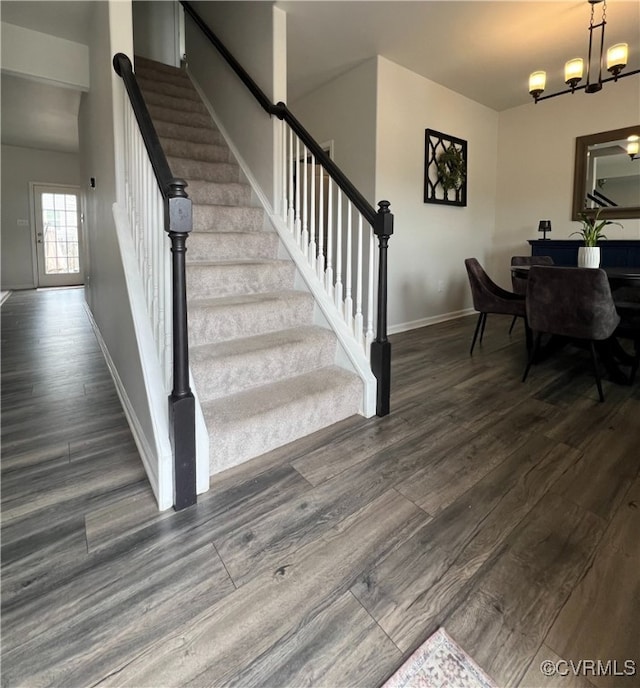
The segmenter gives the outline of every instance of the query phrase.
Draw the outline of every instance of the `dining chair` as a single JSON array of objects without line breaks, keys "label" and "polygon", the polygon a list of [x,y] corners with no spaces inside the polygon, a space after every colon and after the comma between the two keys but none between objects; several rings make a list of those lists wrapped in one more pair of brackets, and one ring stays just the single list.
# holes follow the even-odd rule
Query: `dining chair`
[{"label": "dining chair", "polygon": [[[554,265],[554,261],[552,257],[548,256],[513,256],[511,259],[511,266],[532,265]],[[512,272],[511,275],[513,292],[520,295],[525,296],[527,288],[527,279]],[[514,316],[508,333],[511,334],[518,316]]]},{"label": "dining chair", "polygon": [[488,313],[509,315],[525,318],[525,297],[506,290],[495,284],[475,258],[467,258],[465,264],[472,294],[474,308],[479,314],[471,345],[470,354],[471,356],[479,333],[482,341]]},{"label": "dining chair", "polygon": [[619,324],[614,333],[616,337],[631,340],[634,348],[634,354],[629,357],[631,366],[630,379],[632,385],[640,365],[640,303],[633,301],[615,301],[616,309],[621,319]]},{"label": "dining chair", "polygon": [[587,342],[590,350],[592,364],[600,401],[604,401],[595,344],[610,339],[620,322],[620,317],[616,311],[606,273],[599,269],[533,265],[530,269],[527,282],[526,309],[528,325],[535,334],[535,339],[523,377],[523,383],[527,378],[533,361],[538,353],[542,335],[547,334]]}]

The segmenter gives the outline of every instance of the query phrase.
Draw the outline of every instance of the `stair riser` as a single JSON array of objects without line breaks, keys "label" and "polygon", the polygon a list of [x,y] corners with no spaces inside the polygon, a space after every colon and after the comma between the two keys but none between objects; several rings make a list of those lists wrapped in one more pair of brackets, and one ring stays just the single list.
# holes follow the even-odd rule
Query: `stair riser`
[{"label": "stair riser", "polygon": [[260,208],[206,205],[193,204],[193,228],[197,231],[223,232],[228,231],[261,231],[264,227],[264,211]]},{"label": "stair riser", "polygon": [[177,175],[188,180],[201,181],[217,182],[238,181],[240,173],[238,165],[232,162],[202,162],[171,156],[167,156],[172,171]]},{"label": "stair riser", "polygon": [[276,409],[271,410],[257,417],[243,418],[238,416],[230,423],[217,423],[215,415],[204,414],[210,435],[210,471],[212,475],[237,465],[271,450],[300,438],[352,415],[359,405],[362,393],[361,381],[355,377],[350,383],[337,386],[325,393],[307,397],[297,402],[293,401]]},{"label": "stair riser", "polygon": [[261,293],[292,289],[296,267],[289,261],[273,261],[265,263],[254,263],[242,264],[238,263],[222,264],[190,264],[187,273],[187,294],[190,299]]},{"label": "stair riser", "polygon": [[149,91],[144,93],[144,98],[147,105],[152,105],[170,109],[186,113],[193,113],[210,117],[205,107],[201,102],[176,98],[163,94],[154,93]]},{"label": "stair riser", "polygon": [[197,180],[188,183],[187,193],[194,203],[199,204],[218,204],[230,206],[243,206],[248,205],[251,201],[252,195],[251,188],[246,184],[222,182],[216,183],[204,182]]},{"label": "stair riser", "polygon": [[240,392],[261,385],[285,379],[292,376],[309,372],[318,368],[334,364],[336,343],[332,336],[326,337],[302,339],[268,349],[264,349],[247,355],[222,357],[214,360],[193,362],[191,366],[199,398],[202,403]]},{"label": "stair riser", "polygon": [[235,338],[255,336],[269,332],[312,324],[313,302],[310,296],[302,293],[289,300],[267,299],[248,305],[242,304],[213,307],[188,303],[189,321],[189,342],[193,347],[216,341],[228,341]]},{"label": "stair riser", "polygon": [[277,234],[273,232],[255,232],[235,233],[226,232],[208,233],[192,232],[187,241],[187,262],[202,261],[243,260],[276,260],[278,253],[279,240]]},{"label": "stair riser", "polygon": [[147,101],[148,109],[155,124],[160,121],[194,127],[210,128],[214,130],[210,115],[207,113],[200,113],[177,110],[157,105]]},{"label": "stair riser", "polygon": [[192,127],[175,123],[162,121],[158,120],[152,116],[157,133],[160,137],[178,139],[195,143],[200,143],[225,146],[224,138],[220,132],[210,127]]},{"label": "stair riser", "polygon": [[163,82],[152,81],[142,78],[138,79],[139,85],[144,94],[152,92],[158,94],[169,96],[180,99],[184,99],[197,102],[200,102],[200,98],[197,92],[188,81],[183,85],[179,85]]},{"label": "stair riser", "polygon": [[[233,160],[228,146],[220,146],[200,143],[196,143],[175,139],[161,138],[161,144],[166,155],[171,157],[184,158],[194,161],[209,162],[232,162]],[[197,179],[200,175],[196,174]]]}]

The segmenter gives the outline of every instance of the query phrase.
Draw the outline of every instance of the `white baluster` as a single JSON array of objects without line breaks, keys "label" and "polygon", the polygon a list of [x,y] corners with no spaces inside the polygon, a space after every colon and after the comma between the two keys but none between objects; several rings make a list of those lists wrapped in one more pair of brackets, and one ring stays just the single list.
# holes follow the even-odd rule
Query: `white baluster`
[{"label": "white baluster", "polygon": [[320,166],[319,196],[318,203],[319,208],[318,213],[318,244],[316,270],[319,279],[323,281],[324,277],[323,273],[324,271],[324,216],[324,171],[322,166]]},{"label": "white baluster", "polygon": [[367,303],[367,327],[365,339],[365,355],[370,359],[371,344],[374,338],[374,327],[373,323],[374,315],[374,266],[375,246],[373,229],[369,226],[369,241],[368,280]]},{"label": "white baluster", "polygon": [[294,226],[295,221],[294,198],[294,159],[293,136],[293,131],[288,127],[289,139],[288,161],[289,169],[289,186],[288,197],[289,197],[288,222],[289,230],[293,235],[295,231]]},{"label": "white baluster", "polygon": [[336,188],[337,198],[336,229],[336,255],[335,268],[336,272],[335,287],[335,304],[342,315],[344,312],[343,299],[342,270],[342,192]]},{"label": "white baluster", "polygon": [[280,215],[285,224],[287,221],[288,204],[287,201],[287,182],[288,176],[287,153],[287,135],[286,126],[284,120],[280,120],[280,125],[279,129],[281,140],[281,157],[280,161],[281,169],[282,200],[281,201]]},{"label": "white baluster", "polygon": [[311,165],[310,208],[310,222],[309,245],[309,253],[308,258],[310,267],[315,271],[316,263],[316,205],[315,200],[316,196],[315,191],[316,186],[315,169],[315,156],[311,155]]},{"label": "white baluster", "polygon": [[346,253],[346,269],[345,288],[344,315],[345,321],[353,333],[353,312],[352,289],[352,247],[353,243],[352,236],[352,206],[351,201],[348,201],[347,208],[347,230]]},{"label": "white baluster", "polygon": [[308,245],[309,241],[308,224],[308,161],[307,163],[308,152],[305,144],[303,147],[303,182],[302,186],[303,198],[302,229],[301,241],[300,246],[306,258],[308,258]]},{"label": "white baluster", "polygon": [[301,187],[300,166],[300,139],[296,136],[295,164],[296,168],[295,181],[295,213],[294,232],[294,236],[299,245],[301,230],[300,205],[301,192],[300,187]]},{"label": "white baluster", "polygon": [[325,272],[325,289],[330,299],[334,299],[333,264],[333,181],[329,178],[328,188],[327,211],[327,264]]},{"label": "white baluster", "polygon": [[354,334],[360,346],[363,344],[363,325],[362,302],[363,272],[363,220],[362,215],[358,212],[358,240],[357,249],[356,296],[356,310],[354,322]]}]

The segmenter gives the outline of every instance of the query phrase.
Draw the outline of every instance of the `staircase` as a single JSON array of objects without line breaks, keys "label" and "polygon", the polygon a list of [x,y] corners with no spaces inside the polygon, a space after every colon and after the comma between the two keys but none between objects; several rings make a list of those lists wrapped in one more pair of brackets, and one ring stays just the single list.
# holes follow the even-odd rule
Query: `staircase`
[{"label": "staircase", "polygon": [[263,208],[252,206],[252,192],[185,71],[139,57],[135,58],[135,72],[173,174],[188,181],[187,191],[193,203],[193,230],[187,242],[187,285],[191,371],[210,437],[210,474],[217,473],[359,412],[362,401],[362,382],[358,376],[336,365],[337,341],[332,331],[313,324],[314,304],[311,294],[294,288],[296,268],[280,243],[277,233],[269,226]]}]

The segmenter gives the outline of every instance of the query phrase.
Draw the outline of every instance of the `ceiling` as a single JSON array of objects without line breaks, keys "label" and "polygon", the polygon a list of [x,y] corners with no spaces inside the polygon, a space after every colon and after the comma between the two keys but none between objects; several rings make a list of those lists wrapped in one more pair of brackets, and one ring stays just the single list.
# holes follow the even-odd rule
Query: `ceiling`
[{"label": "ceiling", "polygon": [[[540,69],[547,70],[547,92],[554,92],[566,88],[563,82],[564,62],[573,57],[587,57],[590,5],[586,0],[516,1],[459,0],[437,1],[350,1],[278,0],[275,5],[287,12],[289,89],[288,98],[292,101],[372,56],[379,54],[431,80],[498,111],[529,102],[528,79],[530,72]],[[621,41],[629,43],[630,59],[626,71],[640,68],[640,3],[636,0],[608,0],[605,48]],[[600,16],[602,5],[596,5],[596,17]]]},{"label": "ceiling", "polygon": [[[590,4],[585,0],[441,0],[276,0],[275,5],[287,12],[289,103],[375,55],[380,55],[463,95],[498,111],[531,102],[527,89],[528,74],[538,68],[548,71],[547,92],[564,89],[562,70],[566,59],[587,54]],[[77,117],[80,93],[4,74],[2,78],[2,142],[59,150],[77,150]],[[1,21],[86,44],[93,0],[1,0]],[[640,3],[636,0],[609,0],[605,46],[624,41],[630,46],[628,71],[640,68]],[[75,123],[75,135],[70,135],[69,120]]]}]

